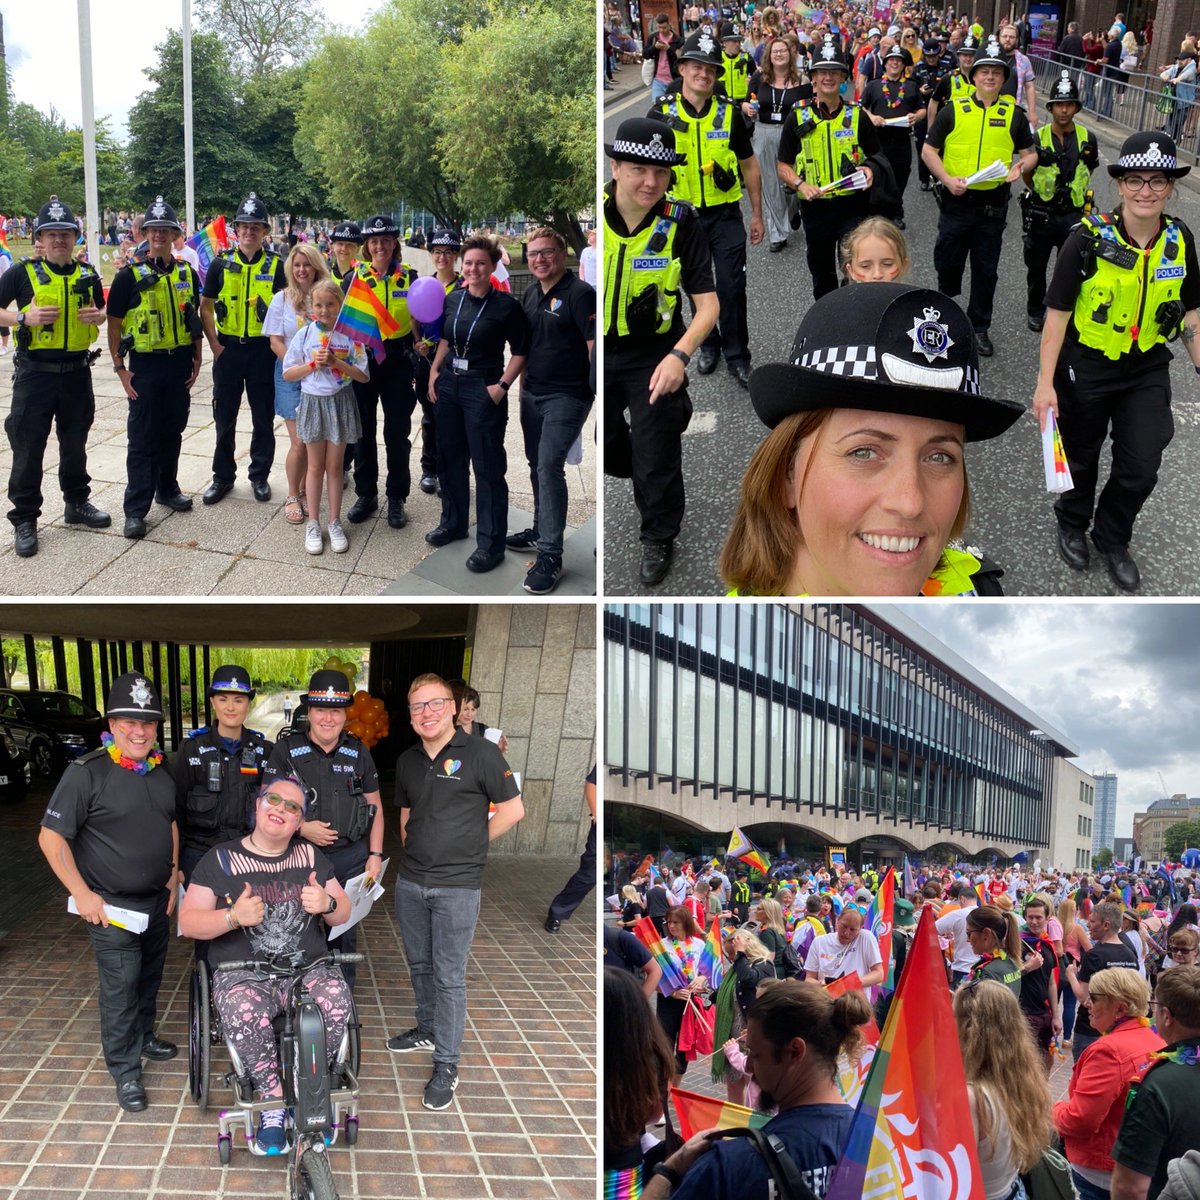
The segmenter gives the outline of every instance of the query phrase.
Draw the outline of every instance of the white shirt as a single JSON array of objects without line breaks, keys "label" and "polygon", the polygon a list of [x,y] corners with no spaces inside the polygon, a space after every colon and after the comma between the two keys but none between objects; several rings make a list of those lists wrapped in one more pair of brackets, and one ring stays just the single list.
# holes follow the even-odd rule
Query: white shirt
[{"label": "white shirt", "polygon": [[[326,336],[315,323],[309,323],[291,338],[283,363],[283,370],[311,361],[313,351],[321,344],[321,338]],[[351,380],[344,374],[336,375],[327,365],[300,379],[302,392],[312,395],[334,395],[348,385]],[[331,332],[328,336],[328,347],[331,351],[350,349],[346,361],[363,370],[367,370],[367,360],[365,347],[352,341],[343,334]]]},{"label": "white shirt", "polygon": [[281,290],[272,297],[262,326],[263,336],[281,336],[288,345],[294,336],[306,323],[298,318],[291,302],[285,291]]},{"label": "white shirt", "polygon": [[579,261],[579,277],[595,289],[596,283],[596,268],[597,256],[595,246],[588,245],[580,252]]},{"label": "white shirt", "polygon": [[964,974],[970,970],[979,957],[972,949],[966,937],[966,919],[975,906],[967,909],[956,909],[938,919],[934,925],[939,935],[951,938],[954,944],[954,953],[952,961],[952,970]]},{"label": "white shirt", "polygon": [[880,965],[882,961],[878,943],[873,933],[864,927],[849,945],[842,945],[836,932],[814,938],[804,962],[805,970],[815,972],[819,980],[833,979],[854,972],[861,978]]},{"label": "white shirt", "polygon": [[200,271],[200,261],[197,250],[186,243],[180,248],[173,248],[172,252],[175,259],[185,261],[191,265],[198,275]]}]

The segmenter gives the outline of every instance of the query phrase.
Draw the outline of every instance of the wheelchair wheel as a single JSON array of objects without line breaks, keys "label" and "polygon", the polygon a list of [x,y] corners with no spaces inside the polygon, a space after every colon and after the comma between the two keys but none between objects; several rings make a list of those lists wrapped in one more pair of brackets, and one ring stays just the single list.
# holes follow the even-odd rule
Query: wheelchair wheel
[{"label": "wheelchair wheel", "polygon": [[352,1073],[357,1076],[360,1066],[360,1026],[358,1022],[356,1009],[352,1009],[349,1022],[347,1026],[347,1053],[346,1060]]},{"label": "wheelchair wheel", "polygon": [[298,1200],[339,1200],[327,1154],[311,1147],[302,1154],[298,1166]]},{"label": "wheelchair wheel", "polygon": [[345,1141],[348,1146],[353,1146],[358,1142],[359,1124],[359,1119],[355,1116],[348,1116],[345,1121],[345,1129],[344,1131]]},{"label": "wheelchair wheel", "polygon": [[189,997],[188,1048],[189,1086],[190,1094],[203,1113],[208,1107],[211,1042],[211,1004],[207,964],[197,963],[194,967],[190,978]]}]

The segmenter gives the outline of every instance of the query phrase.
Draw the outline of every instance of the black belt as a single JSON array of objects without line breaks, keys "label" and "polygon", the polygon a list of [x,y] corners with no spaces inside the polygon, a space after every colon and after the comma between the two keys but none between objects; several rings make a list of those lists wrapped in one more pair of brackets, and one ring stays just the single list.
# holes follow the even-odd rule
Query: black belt
[{"label": "black belt", "polygon": [[25,352],[16,358],[16,364],[37,372],[62,374],[86,369],[89,365],[86,353],[77,359],[44,362]]},{"label": "black belt", "polygon": [[131,354],[142,356],[153,356],[157,357],[172,356],[188,353],[189,357],[193,352],[192,345],[185,345],[185,346],[168,349],[156,350],[142,350],[132,349]]},{"label": "black belt", "polygon": [[223,346],[242,344],[254,344],[265,343],[269,344],[269,337],[265,335],[261,335],[256,337],[249,337],[220,334],[218,334],[218,342]]},{"label": "black belt", "polygon": [[[462,369],[451,366],[450,371],[453,375],[468,377],[484,377],[497,373],[494,368],[490,369],[482,368],[470,368]],[[498,373],[503,374],[502,370]]]}]

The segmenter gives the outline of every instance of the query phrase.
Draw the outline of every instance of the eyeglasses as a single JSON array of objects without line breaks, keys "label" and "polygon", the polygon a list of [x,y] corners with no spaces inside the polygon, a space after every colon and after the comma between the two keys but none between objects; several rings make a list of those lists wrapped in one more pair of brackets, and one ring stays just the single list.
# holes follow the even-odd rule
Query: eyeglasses
[{"label": "eyeglasses", "polygon": [[1168,944],[1168,949],[1172,956],[1177,956],[1183,954],[1193,954],[1197,952],[1197,948],[1183,945]]},{"label": "eyeglasses", "polygon": [[529,259],[542,258],[553,258],[560,252],[557,247],[549,249],[533,250],[527,250],[527,256]]},{"label": "eyeglasses", "polygon": [[293,815],[302,815],[304,810],[302,804],[294,800],[289,799],[274,792],[268,792],[261,798],[273,808],[282,805],[285,811]]},{"label": "eyeglasses", "polygon": [[1149,186],[1151,193],[1160,194],[1166,191],[1172,180],[1159,176],[1148,178],[1137,176],[1124,176],[1121,182],[1132,192],[1138,192]]},{"label": "eyeglasses", "polygon": [[445,707],[452,702],[450,698],[439,697],[422,702],[408,704],[408,711],[413,716],[417,716],[427,709],[436,715],[444,711]]}]

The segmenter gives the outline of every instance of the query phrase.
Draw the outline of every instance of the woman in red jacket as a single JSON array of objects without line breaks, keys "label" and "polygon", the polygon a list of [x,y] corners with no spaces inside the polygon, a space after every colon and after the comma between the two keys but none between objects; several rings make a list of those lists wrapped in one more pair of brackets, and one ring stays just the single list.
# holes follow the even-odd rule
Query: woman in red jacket
[{"label": "woman in red jacket", "polygon": [[1150,1027],[1146,1016],[1150,998],[1148,982],[1134,969],[1111,967],[1094,974],[1089,981],[1089,1006],[1093,1027],[1103,1032],[1100,1038],[1086,1048],[1075,1063],[1066,1100],[1053,1105],[1053,1122],[1063,1138],[1065,1155],[1071,1165],[1073,1180],[1081,1200],[1108,1199],[1114,1162],[1110,1155],[1122,1120],[1129,1083],[1148,1067],[1151,1054],[1166,1044]]}]

